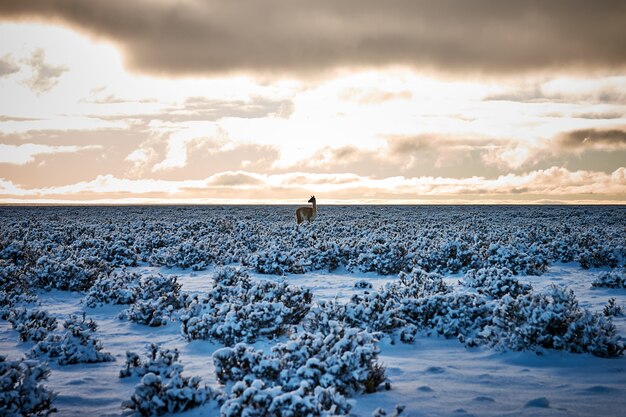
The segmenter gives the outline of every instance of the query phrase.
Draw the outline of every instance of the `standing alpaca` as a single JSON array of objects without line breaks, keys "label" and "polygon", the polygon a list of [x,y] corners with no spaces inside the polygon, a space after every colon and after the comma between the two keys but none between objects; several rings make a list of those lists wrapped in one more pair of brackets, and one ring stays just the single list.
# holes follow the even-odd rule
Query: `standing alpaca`
[{"label": "standing alpaca", "polygon": [[310,223],[315,217],[317,213],[316,200],[314,196],[310,196],[312,197],[308,201],[308,203],[312,203],[312,207],[299,207],[296,211],[296,221],[298,225],[306,220]]}]

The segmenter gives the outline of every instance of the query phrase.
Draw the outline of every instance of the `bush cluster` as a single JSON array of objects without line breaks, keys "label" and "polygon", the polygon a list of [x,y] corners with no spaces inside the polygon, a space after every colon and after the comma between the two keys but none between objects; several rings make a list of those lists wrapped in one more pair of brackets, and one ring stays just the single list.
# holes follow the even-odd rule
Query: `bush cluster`
[{"label": "bush cluster", "polygon": [[50,372],[47,364],[25,359],[13,361],[7,361],[5,356],[0,355],[0,411],[2,415],[13,416],[46,416],[56,411],[52,403],[57,395],[51,391],[44,386]]},{"label": "bush cluster", "polygon": [[104,304],[131,304],[136,300],[138,291],[137,287],[141,280],[141,276],[135,272],[129,272],[124,269],[119,270],[115,270],[108,274],[100,274],[87,293],[84,300],[85,305],[92,308]]},{"label": "bush cluster", "polygon": [[239,342],[251,342],[260,337],[272,338],[284,333],[290,325],[299,323],[309,310],[312,297],[311,291],[288,285],[283,281],[277,283],[269,281],[252,281],[247,272],[230,267],[225,267],[218,270],[214,278],[214,286],[202,300],[193,297],[180,315],[182,333],[189,339],[216,339],[229,346]]},{"label": "bush cluster", "polygon": [[303,273],[312,270],[344,268],[351,270],[393,274],[418,268],[431,272],[458,273],[492,267],[507,268],[515,274],[542,274],[550,262],[579,262],[583,268],[624,266],[626,247],[623,238],[623,207],[600,207],[592,209],[581,207],[384,207],[327,207],[311,226],[297,228],[293,223],[292,209],[288,207],[158,207],[145,208],[91,207],[87,208],[6,208],[3,212],[3,236],[0,240],[0,261],[22,268],[32,286],[84,291],[91,287],[98,277],[114,268],[145,262],[157,266],[203,269],[209,266],[237,263],[267,274]]},{"label": "bush cluster", "polygon": [[517,297],[505,296],[496,305],[492,314],[492,324],[486,326],[480,335],[493,344],[517,350],[533,349],[537,347],[571,351],[579,353],[586,352],[602,357],[613,357],[623,353],[624,347],[614,325],[603,314],[590,312],[579,307],[573,291],[552,285],[545,292],[528,294]]},{"label": "bush cluster", "polygon": [[151,344],[148,348],[149,352],[147,357],[141,358],[137,353],[127,352],[127,360],[125,368],[120,372],[120,377],[128,377],[134,375],[141,377],[140,383],[136,387],[129,401],[123,401],[122,407],[134,410],[142,416],[154,416],[185,411],[199,406],[211,400],[219,399],[221,394],[215,392],[209,387],[202,383],[201,378],[181,375],[185,367],[179,362],[179,355],[177,350],[161,349],[157,344]]},{"label": "bush cluster", "polygon": [[351,407],[344,396],[365,392],[374,392],[385,380],[384,367],[376,361],[379,350],[376,338],[370,333],[335,322],[331,322],[326,333],[313,333],[305,331],[294,334],[288,342],[275,345],[269,354],[244,344],[223,348],[215,352],[213,356],[217,378],[222,384],[234,383],[231,393],[221,408],[222,415],[231,416],[262,415],[319,415],[323,413],[346,414]]},{"label": "bush cluster", "polygon": [[601,272],[597,277],[592,283],[593,287],[624,288],[626,288],[626,269],[622,268],[618,268],[610,271]]},{"label": "bush cluster", "polygon": [[46,311],[21,307],[17,308],[11,309],[7,319],[18,333],[21,341],[40,341],[46,338],[47,335],[57,327],[57,319],[49,315]]},{"label": "bush cluster", "polygon": [[103,347],[101,341],[93,336],[97,328],[97,324],[92,320],[86,320],[84,313],[82,316],[70,315],[69,319],[63,323],[64,331],[60,333],[50,333],[42,340],[35,345],[27,355],[31,358],[37,358],[43,356],[54,359],[61,365],[66,365],[84,363],[93,363],[115,361],[114,357],[109,352],[102,352]]},{"label": "bush cluster", "polygon": [[181,293],[181,284],[178,283],[176,276],[166,276],[159,274],[145,276],[141,278],[139,284],[133,288],[133,294],[132,299],[134,300],[128,309],[121,313],[120,317],[129,319],[134,322],[154,327],[166,325],[174,313],[183,306],[183,297]]}]

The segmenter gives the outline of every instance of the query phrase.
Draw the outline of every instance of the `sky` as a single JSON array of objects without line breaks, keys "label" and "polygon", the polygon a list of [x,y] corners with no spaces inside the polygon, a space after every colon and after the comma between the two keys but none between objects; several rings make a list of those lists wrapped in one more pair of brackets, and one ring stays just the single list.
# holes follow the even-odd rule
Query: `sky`
[{"label": "sky", "polygon": [[314,194],[319,204],[538,203],[626,203],[626,1],[554,0],[550,1],[474,0],[237,0],[134,0],[0,0],[0,203],[70,204],[219,203],[304,203]]}]

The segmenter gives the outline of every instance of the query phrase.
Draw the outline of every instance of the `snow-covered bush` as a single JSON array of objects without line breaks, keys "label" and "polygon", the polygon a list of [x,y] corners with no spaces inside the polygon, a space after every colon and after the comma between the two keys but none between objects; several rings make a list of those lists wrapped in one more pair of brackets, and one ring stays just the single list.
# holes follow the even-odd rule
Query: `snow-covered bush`
[{"label": "snow-covered bush", "polygon": [[109,352],[102,352],[102,344],[99,339],[93,338],[92,334],[97,330],[97,324],[92,320],[86,320],[84,313],[82,316],[70,315],[69,319],[64,322],[63,327],[66,329],[61,333],[50,333],[42,340],[35,345],[28,354],[29,357],[34,358],[42,356],[46,356],[51,359],[55,359],[61,365],[66,365],[82,363],[92,363],[114,361],[114,357]]},{"label": "snow-covered bush", "polygon": [[372,285],[369,281],[365,280],[359,280],[354,283],[354,287],[360,289],[372,289]]},{"label": "snow-covered bush", "polygon": [[110,268],[109,264],[97,257],[77,257],[72,253],[66,253],[66,251],[59,251],[53,254],[47,254],[40,257],[33,268],[32,271],[37,286],[46,289],[57,289],[69,291],[84,291],[89,289],[96,279],[102,273],[106,273]]},{"label": "snow-covered bush", "polygon": [[214,286],[208,293],[204,300],[190,303],[181,314],[180,319],[182,323],[181,332],[189,339],[218,339],[228,346],[243,341],[250,342],[260,337],[275,337],[285,332],[289,325],[299,323],[309,310],[312,296],[311,292],[294,286],[288,286],[285,281],[278,282],[262,281],[253,282],[245,271],[229,267],[225,267],[217,271],[214,277]]},{"label": "snow-covered bush", "polygon": [[608,357],[620,355],[624,347],[611,321],[599,313],[592,313],[579,307],[573,291],[551,285],[544,293],[532,293],[514,298],[507,295],[503,297],[493,310],[492,324],[487,326],[479,335],[495,345],[517,350],[544,348],[567,350],[574,352],[588,352],[600,357]]},{"label": "snow-covered bush", "polygon": [[134,410],[142,416],[156,416],[168,413],[176,413],[189,410],[216,398],[217,394],[209,387],[202,383],[201,377],[193,377],[183,376],[178,372],[173,373],[169,378],[149,372],[143,376],[130,399],[122,403],[122,407]]},{"label": "snow-covered bush", "polygon": [[604,308],[603,310],[603,314],[608,317],[616,317],[623,316],[624,312],[622,306],[617,304],[616,300],[617,299],[613,297],[608,300],[607,304]]},{"label": "snow-covered bush", "polygon": [[380,239],[372,245],[363,245],[362,250],[357,256],[350,259],[346,266],[348,270],[359,270],[362,272],[377,272],[378,274],[385,275],[395,274],[405,269],[407,265],[406,255],[407,251],[403,245],[393,241],[387,241]]},{"label": "snow-covered bush", "polygon": [[593,287],[623,288],[626,288],[626,269],[622,268],[618,268],[610,271],[605,271],[600,273],[597,277],[592,283]]},{"label": "snow-covered bush", "polygon": [[26,276],[26,270],[22,267],[11,264],[4,264],[0,263],[0,318],[7,319],[11,308],[19,304],[32,302],[36,300],[36,296],[32,293],[32,286]]},{"label": "snow-covered bush", "polygon": [[447,284],[443,281],[443,276],[437,273],[433,273],[427,272],[421,269],[413,269],[410,273],[400,272],[398,277],[398,281],[386,287],[386,290],[393,295],[396,299],[405,298],[417,298],[424,297],[436,294],[442,294],[449,293],[451,290]]},{"label": "snow-covered bush", "polygon": [[20,307],[22,308],[17,308],[11,309],[7,319],[12,325],[12,327],[18,332],[21,341],[41,341],[52,331],[57,327],[57,320],[45,311]]},{"label": "snow-covered bush", "polygon": [[408,299],[401,305],[401,311],[408,322],[428,332],[434,332],[447,338],[458,337],[461,341],[471,345],[476,334],[490,322],[492,309],[486,298],[480,295],[467,293],[445,293],[419,298]]},{"label": "snow-covered bush", "polygon": [[285,393],[301,388],[304,381],[311,390],[315,387],[332,388],[342,394],[352,394],[364,392],[374,392],[385,379],[384,368],[376,361],[379,350],[376,338],[370,333],[346,326],[336,322],[331,324],[328,334],[304,332],[294,334],[288,342],[276,344],[268,355],[244,344],[238,344],[231,348],[222,348],[215,352],[213,356],[217,378],[222,383],[243,381],[247,377],[261,380],[269,387],[279,386]]},{"label": "snow-covered bush", "polygon": [[170,378],[176,372],[182,372],[182,366],[179,362],[179,353],[177,349],[172,350],[168,349],[163,349],[157,344],[153,343],[148,346],[148,355],[142,359],[137,353],[126,351],[126,361],[125,366],[120,372],[120,378],[128,377],[135,375],[142,377],[148,373],[152,373],[156,375],[163,375]]},{"label": "snow-covered bush", "polygon": [[182,299],[180,290],[181,286],[177,281],[177,276],[166,276],[160,274],[142,277],[139,285],[133,288],[134,301],[129,308],[120,314],[121,318],[126,318],[132,321],[154,327],[167,324],[173,313],[177,310],[182,307]]},{"label": "snow-covered bush", "polygon": [[613,248],[602,245],[593,247],[589,250],[586,250],[579,254],[578,259],[577,259],[583,269],[593,268],[606,267],[614,268],[618,266],[618,258],[614,252]]},{"label": "snow-covered bush", "polygon": [[56,411],[52,404],[57,395],[44,386],[50,372],[47,364],[25,359],[14,361],[7,361],[5,356],[0,355],[0,414],[4,416],[46,416]]},{"label": "snow-covered bush", "polygon": [[372,417],[396,417],[400,416],[403,412],[406,406],[402,405],[396,405],[392,414],[388,414],[383,408],[378,408],[372,413]]},{"label": "snow-covered bush", "polygon": [[506,295],[513,297],[528,294],[533,288],[528,284],[520,283],[518,279],[513,276],[513,272],[506,268],[491,267],[475,270],[469,270],[464,277],[463,284],[469,287],[476,288],[480,294],[485,294],[494,298],[501,298]]},{"label": "snow-covered bush", "polygon": [[135,272],[129,272],[124,269],[114,271],[109,274],[101,274],[96,280],[89,290],[84,300],[85,305],[92,308],[104,304],[131,304],[135,301],[136,295],[136,288],[140,281],[140,275]]},{"label": "snow-covered bush", "polygon": [[164,247],[158,249],[150,255],[149,259],[150,265],[171,267],[190,268],[193,270],[201,270],[205,269],[214,262],[214,257],[210,250],[203,245],[191,240],[187,240],[172,247]]},{"label": "snow-covered bush", "polygon": [[514,274],[525,275],[541,275],[547,270],[548,264],[546,257],[533,245],[533,242],[528,242],[529,246],[524,250],[512,245],[504,245],[497,243],[492,243],[489,247],[487,253],[487,265],[510,269]]},{"label": "snow-covered bush", "polygon": [[345,303],[334,301],[320,301],[317,306],[312,307],[303,324],[306,329],[313,332],[319,331],[324,332],[328,331],[333,322],[342,322],[349,326],[373,332],[391,333],[407,324],[400,312],[400,304],[394,299],[389,297],[388,292],[382,291],[361,295],[354,295],[349,302]]},{"label": "snow-covered bush", "polygon": [[230,396],[221,407],[220,411],[221,417],[281,417],[285,416],[294,417],[331,416],[347,416],[351,408],[351,404],[340,394],[332,388],[310,387],[304,381],[297,389],[286,391],[276,386],[268,386],[263,380],[248,378],[233,384]]},{"label": "snow-covered bush", "polygon": [[221,395],[205,385],[199,377],[182,376],[184,368],[179,361],[179,355],[178,350],[163,349],[154,343],[148,346],[148,356],[144,358],[133,352],[127,352],[127,359],[125,368],[120,372],[120,377],[128,377],[133,375],[141,377],[140,384],[136,386],[135,391],[129,401],[122,402],[123,407],[135,410],[142,416],[155,416],[170,413],[182,412],[201,405],[211,400],[218,399]]}]

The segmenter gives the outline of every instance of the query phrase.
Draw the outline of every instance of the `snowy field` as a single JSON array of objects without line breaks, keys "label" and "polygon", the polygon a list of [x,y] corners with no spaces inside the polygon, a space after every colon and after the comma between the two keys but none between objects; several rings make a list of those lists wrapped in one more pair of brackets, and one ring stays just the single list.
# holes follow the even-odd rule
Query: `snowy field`
[{"label": "snowy field", "polygon": [[[60,416],[157,414],[169,408],[183,416],[296,415],[342,415],[371,416],[380,406],[391,416],[398,404],[408,416],[622,416],[626,407],[626,360],[623,354],[623,337],[626,333],[626,220],[625,207],[323,207],[315,223],[295,228],[292,207],[1,208],[2,234],[0,245],[0,344],[1,415],[20,402],[12,394],[41,402],[40,415],[53,406]],[[47,362],[51,372],[36,382],[29,373],[15,384],[16,369],[25,369],[28,362],[33,370]],[[171,352],[151,362],[146,358],[151,342]],[[142,364],[127,365],[127,351],[137,353]],[[135,408],[121,407],[135,396]],[[175,348],[179,359],[166,364]],[[195,385],[189,376],[203,379]]]}]

